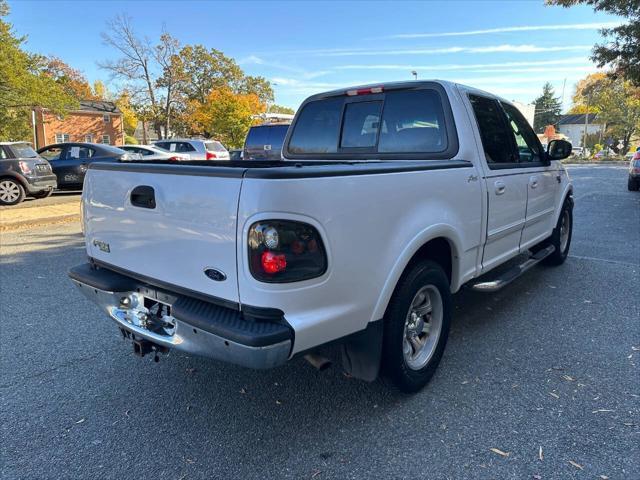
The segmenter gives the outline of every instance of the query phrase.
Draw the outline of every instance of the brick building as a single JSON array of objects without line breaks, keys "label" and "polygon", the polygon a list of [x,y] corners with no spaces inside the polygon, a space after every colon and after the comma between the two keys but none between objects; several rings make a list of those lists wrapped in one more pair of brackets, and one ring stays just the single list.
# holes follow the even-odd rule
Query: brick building
[{"label": "brick building", "polygon": [[124,136],[123,115],[114,103],[102,101],[80,101],[80,106],[78,110],[68,112],[63,118],[45,109],[35,108],[35,129],[37,148],[56,143],[69,142],[84,142],[103,143],[113,145],[124,145]]}]

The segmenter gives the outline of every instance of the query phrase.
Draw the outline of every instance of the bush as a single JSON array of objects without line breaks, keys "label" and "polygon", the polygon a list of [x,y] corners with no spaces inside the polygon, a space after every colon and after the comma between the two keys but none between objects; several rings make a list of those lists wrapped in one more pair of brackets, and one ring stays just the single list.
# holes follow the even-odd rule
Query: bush
[{"label": "bush", "polygon": [[129,135],[125,135],[125,145],[136,145],[138,144],[138,140],[134,137]]}]

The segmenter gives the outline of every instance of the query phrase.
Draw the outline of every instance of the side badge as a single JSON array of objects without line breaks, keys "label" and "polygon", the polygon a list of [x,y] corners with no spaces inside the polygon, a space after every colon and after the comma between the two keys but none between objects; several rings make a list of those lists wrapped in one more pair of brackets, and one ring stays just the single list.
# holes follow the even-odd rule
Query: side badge
[{"label": "side badge", "polygon": [[222,272],[216,269],[212,268],[205,268],[204,273],[209,279],[220,282],[226,280],[227,276]]}]

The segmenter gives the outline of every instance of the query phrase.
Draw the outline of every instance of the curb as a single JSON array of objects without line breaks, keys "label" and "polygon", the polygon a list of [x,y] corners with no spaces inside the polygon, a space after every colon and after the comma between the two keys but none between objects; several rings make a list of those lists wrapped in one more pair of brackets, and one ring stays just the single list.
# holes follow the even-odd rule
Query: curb
[{"label": "curb", "polygon": [[0,232],[12,231],[45,225],[65,223],[68,223],[80,220],[80,213],[73,213],[75,214],[70,214],[47,217],[34,219],[0,223]]}]

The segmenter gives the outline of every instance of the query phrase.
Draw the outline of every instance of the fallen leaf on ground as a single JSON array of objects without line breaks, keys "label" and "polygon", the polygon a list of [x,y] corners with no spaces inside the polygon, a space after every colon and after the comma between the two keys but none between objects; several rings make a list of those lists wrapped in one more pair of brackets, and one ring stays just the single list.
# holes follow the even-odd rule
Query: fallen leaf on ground
[{"label": "fallen leaf on ground", "polygon": [[609,480],[609,477],[605,475],[600,475],[599,478],[603,480]]},{"label": "fallen leaf on ground", "polygon": [[594,414],[596,413],[607,412],[614,412],[614,410],[606,409],[599,409],[591,412]]},{"label": "fallen leaf on ground", "polygon": [[282,402],[278,400],[277,399],[275,403],[278,405],[281,405],[282,403]]},{"label": "fallen leaf on ground", "polygon": [[79,420],[74,423],[79,424],[85,422],[85,418],[83,418]]},{"label": "fallen leaf on ground", "polygon": [[245,388],[241,388],[239,392],[242,394],[246,394],[247,393]]},{"label": "fallen leaf on ground", "polygon": [[573,381],[576,380],[572,377],[568,375],[563,375],[562,378],[568,381]]},{"label": "fallen leaf on ground", "polygon": [[312,473],[311,478],[314,478],[320,474],[321,472],[320,470],[316,470]]},{"label": "fallen leaf on ground", "polygon": [[539,448],[539,460],[542,461],[543,461],[544,458],[543,453],[543,449],[541,445]]},{"label": "fallen leaf on ground", "polygon": [[584,467],[581,465],[575,462],[570,460],[568,463],[577,468],[581,470],[584,470]]},{"label": "fallen leaf on ground", "polygon": [[490,452],[491,451],[499,455],[504,457],[508,457],[510,454],[509,452],[505,452],[497,448],[490,448]]},{"label": "fallen leaf on ground", "polygon": [[557,399],[561,398],[559,396],[559,395],[556,394],[552,392],[548,392],[550,396],[552,396],[556,398]]}]

